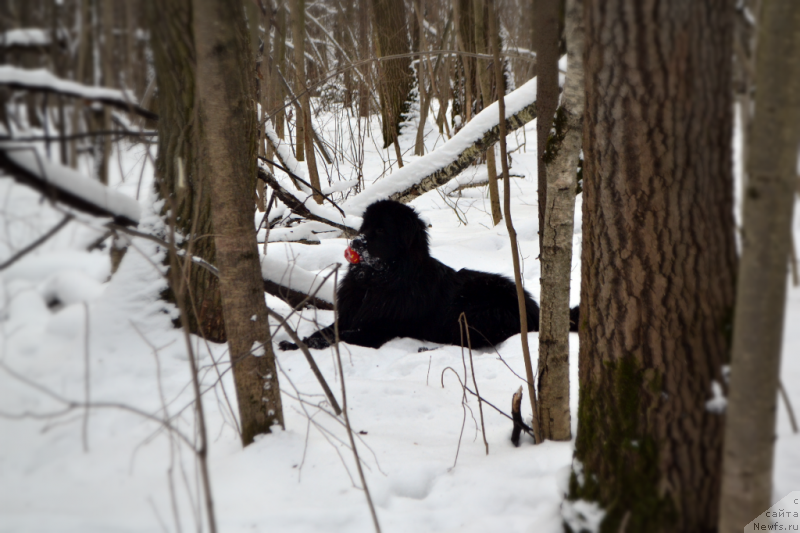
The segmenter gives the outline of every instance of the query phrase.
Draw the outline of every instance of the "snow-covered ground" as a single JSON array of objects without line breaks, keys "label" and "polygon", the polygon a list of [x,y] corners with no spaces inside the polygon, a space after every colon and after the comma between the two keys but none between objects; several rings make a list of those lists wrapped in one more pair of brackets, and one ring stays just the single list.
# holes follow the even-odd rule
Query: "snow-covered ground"
[{"label": "snow-covered ground", "polygon": [[[195,531],[203,516],[196,461],[177,431],[193,441],[195,425],[187,353],[181,332],[171,327],[172,309],[157,298],[164,285],[155,243],[135,237],[118,271],[111,278],[108,251],[85,251],[102,232],[99,221],[83,216],[38,249],[0,274],[0,532]],[[460,384],[471,366],[459,348],[448,346],[418,353],[420,346],[436,346],[411,339],[395,339],[378,350],[344,345],[342,351],[350,417],[359,436],[358,447],[381,526],[385,532],[561,531],[560,505],[572,457],[572,443],[511,446],[511,422],[484,404],[488,456],[481,437],[478,405],[471,395],[464,409]],[[300,351],[279,353],[286,427],[242,450],[235,428],[235,397],[224,347],[192,340],[201,362],[210,441],[210,476],[218,525],[223,532],[370,532],[374,528],[341,422],[316,406],[325,399]],[[505,226],[492,227],[486,187],[465,189],[460,197],[445,197],[433,190],[411,203],[430,225],[433,256],[455,268],[467,267],[513,275]],[[60,221],[62,214],[42,203],[36,193],[0,178],[0,263]],[[526,177],[512,179],[512,213],[521,242],[527,288],[538,297],[535,145],[514,151],[512,172]],[[493,350],[474,353],[474,369],[481,395],[505,412],[525,372],[517,335]],[[152,172],[141,146],[125,147],[110,166],[114,188],[135,197],[141,175],[142,230],[155,224],[149,195]],[[319,246],[270,242],[267,255],[278,264],[289,262],[315,274],[342,260],[346,242],[321,233]],[[779,404],[774,500],[800,488],[800,435],[792,434],[784,403]],[[800,289],[790,287],[781,378],[797,409],[800,403]],[[363,153],[365,181],[391,179],[395,150],[379,149],[380,141],[367,135]],[[320,117],[324,137],[344,142],[338,149],[349,159],[360,157],[340,123]],[[332,351],[313,352],[327,380],[341,396]],[[306,311],[299,327],[304,336],[332,320],[332,313]],[[352,163],[342,160],[322,172],[355,179]],[[414,134],[411,127],[401,138],[406,165],[412,161]],[[511,136],[512,148],[535,137],[535,123]],[[571,335],[572,384],[577,384],[577,335]],[[572,304],[578,303],[578,260],[574,264]],[[278,299],[266,297],[270,307],[287,315],[289,308]],[[444,142],[429,123],[428,148]],[[577,388],[571,390],[574,429]],[[172,433],[156,419],[171,419]],[[800,215],[795,220],[795,236],[800,238]],[[575,234],[577,258],[581,235]],[[288,338],[280,331],[275,341]]]}]

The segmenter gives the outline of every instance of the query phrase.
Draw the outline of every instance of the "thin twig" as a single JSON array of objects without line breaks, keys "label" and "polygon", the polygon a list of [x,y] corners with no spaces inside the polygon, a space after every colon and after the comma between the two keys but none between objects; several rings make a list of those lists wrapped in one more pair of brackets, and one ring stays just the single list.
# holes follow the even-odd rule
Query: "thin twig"
[{"label": "thin twig", "polygon": [[486,436],[484,419],[482,407],[482,400],[478,388],[474,367],[470,336],[469,337],[468,323],[464,312],[462,312],[459,317],[460,328],[462,338],[461,343],[462,357],[463,359],[463,340],[464,332],[466,332],[467,342],[469,353],[470,366],[474,385],[476,390],[476,395],[478,399],[479,410],[481,425],[481,429],[487,456],[489,453],[489,448],[488,441]]},{"label": "thin twig", "polygon": [[[339,347],[339,335],[338,320],[334,321],[335,342],[334,346],[339,369],[340,378],[342,393],[342,398],[343,412],[348,434],[362,485],[371,514],[376,533],[380,533],[381,529],[361,465],[348,414],[347,407],[346,389],[342,362]],[[334,296],[334,312],[335,318],[338,314],[337,301],[339,299]],[[335,281],[338,286],[338,276],[335,274]]]},{"label": "thin twig", "polygon": [[66,214],[62,220],[45,234],[35,241],[1,264],[0,265],[0,271],[4,270],[38,247],[60,231],[62,229],[75,217],[70,214]]},{"label": "thin twig", "polygon": [[307,346],[299,337],[294,330],[290,327],[282,316],[268,307],[267,311],[269,315],[277,320],[293,341],[304,355],[312,371],[323,390],[336,415],[339,415],[343,412],[320,370],[313,357],[310,353]]},{"label": "thin twig", "polygon": [[797,421],[795,417],[794,411],[791,403],[782,381],[779,381],[779,390],[782,397],[785,403],[793,431],[796,435],[798,432],[798,426]]}]

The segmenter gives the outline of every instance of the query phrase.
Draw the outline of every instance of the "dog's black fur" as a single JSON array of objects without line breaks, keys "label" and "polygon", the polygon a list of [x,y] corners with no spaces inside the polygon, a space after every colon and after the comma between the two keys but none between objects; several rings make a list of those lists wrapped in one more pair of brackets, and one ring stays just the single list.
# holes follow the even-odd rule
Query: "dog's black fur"
[{"label": "dog's black fur", "polygon": [[[462,345],[462,338],[458,320],[461,313],[465,314],[470,330],[470,340],[473,348],[493,346],[521,331],[515,283],[501,275],[465,269],[456,271],[430,256],[427,228],[412,207],[385,199],[374,203],[366,209],[359,235],[350,245],[361,257],[361,262],[350,265],[338,289],[339,332],[341,340],[353,344],[376,348],[395,337],[410,337],[436,343]],[[334,330],[332,325],[303,340],[310,348],[324,348],[334,343]],[[526,291],[525,296],[528,331],[539,331],[539,306]],[[570,311],[571,330],[576,331],[578,307]],[[281,349],[297,349],[296,345],[283,341]]]}]

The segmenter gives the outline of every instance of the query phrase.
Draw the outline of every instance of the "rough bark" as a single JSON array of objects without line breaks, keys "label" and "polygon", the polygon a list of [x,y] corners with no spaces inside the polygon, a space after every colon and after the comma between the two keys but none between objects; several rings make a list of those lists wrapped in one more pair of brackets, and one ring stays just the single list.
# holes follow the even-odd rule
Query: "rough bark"
[{"label": "rough bark", "polygon": [[584,132],[583,229],[579,372],[580,394],[575,458],[583,470],[571,476],[569,499],[596,502],[605,512],[600,531],[694,532],[715,530],[718,518],[723,418],[705,409],[715,380],[722,383],[721,366],[727,361],[736,264],[732,207],[731,147],[732,129],[731,80],[732,3],[726,0],[675,0],[647,10],[636,0],[585,0],[585,67],[586,101]]},{"label": "rough bark", "polygon": [[242,4],[216,0],[193,0],[194,32],[204,37],[196,40],[198,111],[196,115],[201,143],[200,175],[211,196],[211,208],[224,315],[241,422],[243,446],[250,444],[256,435],[270,432],[273,425],[283,425],[283,416],[276,368],[270,334],[254,224],[255,208],[252,199],[256,176],[256,115],[252,99],[253,89],[251,73],[253,61],[248,44]]},{"label": "rough bark", "polygon": [[[403,116],[407,111],[414,79],[410,65],[412,57],[404,57],[380,62],[379,68],[381,73],[379,87],[384,148],[393,143],[399,134]],[[378,57],[411,53],[411,49],[404,3],[394,0],[371,0],[374,14],[374,36]]]},{"label": "rough bark", "polygon": [[[158,91],[159,122],[158,153],[156,164],[157,192],[164,198],[170,197],[170,209],[174,210],[175,229],[184,239],[184,246],[191,244],[192,254],[211,264],[217,264],[211,217],[210,196],[200,178],[198,166],[198,140],[194,116],[196,103],[195,69],[195,54],[191,15],[191,0],[166,0],[160,4],[146,3]],[[190,313],[189,324],[191,332],[214,342],[226,342],[226,336],[218,278],[206,270],[194,265],[191,269],[186,309]],[[174,294],[167,294],[168,299],[174,300]],[[179,170],[183,171],[183,178],[179,177]]]},{"label": "rough bark", "polygon": [[577,187],[577,170],[583,133],[584,83],[582,56],[583,52],[583,0],[568,0],[566,19],[568,67],[562,104],[557,113],[555,138],[552,147],[553,160],[548,163],[545,220],[542,233],[541,258],[541,277],[538,382],[540,421],[544,438],[554,440],[570,440],[571,434],[569,399],[569,343],[570,309],[569,305],[575,198]]},{"label": "rough bark", "polygon": [[541,243],[544,225],[547,183],[547,167],[546,158],[547,146],[559,97],[558,74],[559,0],[534,0],[534,49],[536,55],[537,95],[537,134],[539,237]]},{"label": "rough bark", "polygon": [[790,252],[792,216],[796,178],[797,149],[800,138],[800,71],[796,62],[800,53],[800,3],[793,0],[772,0],[764,5],[760,22],[755,82],[757,87],[748,162],[748,181],[744,191],[744,215],[741,262],[738,280],[730,381],[725,436],[719,529],[721,533],[739,531],[771,505],[777,398],[786,293],[787,262]]}]

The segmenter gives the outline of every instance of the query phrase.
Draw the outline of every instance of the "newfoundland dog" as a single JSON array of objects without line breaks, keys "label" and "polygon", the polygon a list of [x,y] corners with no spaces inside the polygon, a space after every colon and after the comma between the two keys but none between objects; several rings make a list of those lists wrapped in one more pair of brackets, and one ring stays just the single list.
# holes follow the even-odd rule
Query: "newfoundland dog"
[{"label": "newfoundland dog", "polygon": [[[493,346],[520,332],[520,324],[516,289],[513,281],[501,275],[465,269],[457,271],[430,257],[427,228],[412,207],[393,201],[383,200],[371,204],[365,211],[359,236],[352,241],[344,254],[350,265],[338,289],[339,332],[342,342],[376,348],[395,337],[408,337],[436,343],[462,345],[459,317],[464,312],[470,331],[470,340],[473,348]],[[335,336],[332,324],[303,340],[309,347],[319,349],[333,344]],[[528,331],[539,331],[539,306],[526,291],[525,296]],[[570,310],[571,330],[576,331],[578,307]],[[297,349],[297,345],[284,341],[279,345],[282,350]]]}]

